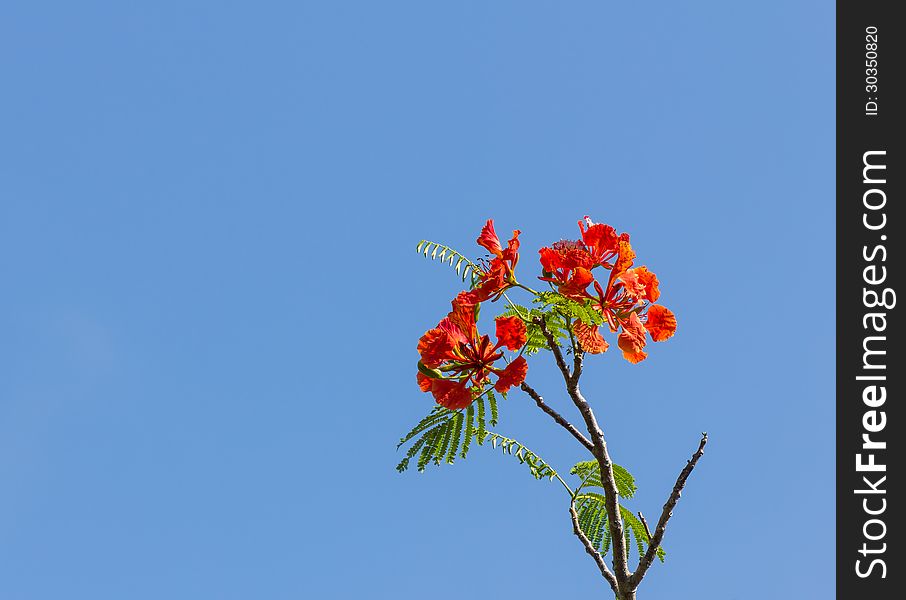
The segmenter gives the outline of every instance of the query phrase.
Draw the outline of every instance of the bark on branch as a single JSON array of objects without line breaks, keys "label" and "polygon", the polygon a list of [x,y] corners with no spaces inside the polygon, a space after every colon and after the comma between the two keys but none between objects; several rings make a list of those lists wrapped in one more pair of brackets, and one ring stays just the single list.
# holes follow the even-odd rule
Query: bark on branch
[{"label": "bark on branch", "polygon": [[527,394],[534,400],[539,408],[565,429],[585,447],[590,452],[594,453],[594,446],[579,430],[563,417],[559,413],[544,402],[543,397],[527,384],[524,381],[519,388]]},{"label": "bark on branch", "polygon": [[593,447],[592,453],[598,463],[605,495],[605,508],[608,519],[608,526],[612,541],[614,574],[617,584],[617,596],[621,598],[632,597],[634,589],[631,585],[622,517],[619,508],[618,492],[613,472],[613,466],[602,431],[590,406],[579,390],[578,381],[582,365],[582,352],[574,345],[574,370],[571,374],[558,344],[542,319],[536,319],[536,323],[545,337],[565,380],[570,398],[579,410],[585,422]]},{"label": "bark on branch", "polygon": [[632,575],[630,581],[633,588],[638,586],[651,564],[662,541],[665,533],[667,524],[672,515],[673,510],[680,498],[683,489],[687,480],[703,453],[708,440],[707,433],[703,433],[697,450],[680,473],[658,521],[654,534],[651,538],[646,553],[641,559],[637,569]]},{"label": "bark on branch", "polygon": [[543,318],[539,316],[533,320],[539,327],[547,341],[549,347],[555,358],[556,363],[568,385],[571,383],[572,376],[566,363],[560,347],[552,333],[547,328]]},{"label": "bark on branch", "polygon": [[599,569],[602,575],[609,583],[615,594],[620,595],[619,586],[615,577],[606,564],[602,556],[581,529],[579,524],[578,515],[572,503],[570,505],[570,512],[574,534],[579,538],[588,554],[592,557]]}]

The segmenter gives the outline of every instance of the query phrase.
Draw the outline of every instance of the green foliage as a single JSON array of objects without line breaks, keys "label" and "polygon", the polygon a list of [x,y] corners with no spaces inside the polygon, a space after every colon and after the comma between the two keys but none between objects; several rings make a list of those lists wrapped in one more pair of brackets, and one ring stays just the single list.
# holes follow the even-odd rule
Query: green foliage
[{"label": "green foliage", "polygon": [[[600,477],[600,469],[597,461],[582,461],[573,466],[570,472],[580,477],[583,482],[579,489],[581,490],[587,487],[603,487]],[[619,496],[626,498],[632,498],[637,490],[633,477],[626,469],[619,465],[613,464],[612,468]]]},{"label": "green foliage", "polygon": [[542,304],[546,310],[553,310],[572,320],[578,319],[587,325],[593,325],[597,326],[603,324],[604,319],[601,313],[593,308],[591,300],[587,300],[583,303],[567,298],[556,292],[550,291],[545,292],[540,292],[533,300],[534,303]]},{"label": "green foliage", "polygon": [[[505,454],[513,456],[522,464],[527,465],[532,476],[537,479],[558,477],[556,471],[545,461],[518,441],[487,430],[487,424],[496,425],[498,414],[497,401],[494,391],[490,390],[483,396],[478,398],[464,410],[454,411],[437,406],[399,441],[398,448],[412,441],[405,456],[397,466],[399,473],[407,470],[412,459],[418,456],[416,463],[418,471],[424,471],[428,464],[453,463],[457,457],[465,459],[473,439],[480,445],[490,444],[495,449],[499,448]],[[490,413],[490,421],[486,421],[488,409]]]},{"label": "green foliage", "polygon": [[545,311],[535,308],[528,308],[514,303],[500,316],[516,316],[522,319],[526,326],[526,341],[525,354],[533,354],[542,349],[549,350],[547,340],[542,332],[541,327],[534,321],[539,318],[543,318],[546,328],[554,337],[558,344],[568,336],[563,316],[554,311]]},{"label": "green foliage", "polygon": [[[599,466],[596,461],[585,461],[576,464],[570,472],[580,477],[583,483],[579,486],[575,500],[575,507],[578,514],[580,527],[595,547],[603,554],[609,551],[611,543],[610,533],[608,527],[605,503],[606,499],[601,482]],[[621,505],[620,512],[623,521],[627,547],[631,547],[633,537],[635,541],[635,547],[640,557],[644,554],[650,539],[644,525],[638,517],[627,508]],[[638,490],[633,477],[627,470],[618,465],[613,465],[614,478],[619,496],[630,499]],[[658,558],[663,562],[665,557],[665,551],[660,546],[657,551]]]},{"label": "green foliage", "polygon": [[515,456],[520,463],[527,465],[532,475],[535,479],[547,478],[551,480],[557,476],[556,471],[545,461],[518,441],[493,432],[486,432],[486,441],[490,441],[493,448],[500,448],[504,454]]},{"label": "green foliage", "polygon": [[491,419],[490,424],[496,425],[498,414],[497,400],[492,389],[483,394],[464,410],[453,411],[437,405],[399,441],[397,448],[412,442],[404,457],[396,467],[399,472],[407,470],[412,459],[418,454],[417,469],[422,472],[430,462],[439,465],[443,462],[451,464],[459,457],[465,459],[468,453],[473,438],[481,445],[488,436],[487,429],[486,403],[490,405]]},{"label": "green foliage", "polygon": [[434,242],[426,240],[421,240],[417,245],[416,251],[433,260],[438,260],[453,267],[458,275],[465,281],[471,276],[471,283],[474,283],[477,278],[477,273],[480,269],[476,264],[460,253],[450,247]]}]

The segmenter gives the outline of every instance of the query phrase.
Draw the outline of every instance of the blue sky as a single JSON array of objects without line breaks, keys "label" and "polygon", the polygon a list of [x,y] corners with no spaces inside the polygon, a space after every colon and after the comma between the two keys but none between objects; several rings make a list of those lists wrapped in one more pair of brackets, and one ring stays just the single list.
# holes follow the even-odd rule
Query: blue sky
[{"label": "blue sky", "polygon": [[[679,333],[632,367],[613,353],[589,361],[586,387],[617,461],[635,473],[640,490],[630,507],[655,516],[703,429],[712,439],[680,502],[666,538],[668,562],[651,567],[641,598],[761,599],[782,589],[785,598],[822,599],[833,595],[834,6],[817,2],[702,3],[342,2],[11,2],[0,7],[0,365],[0,597],[11,600],[78,599],[413,598],[460,599],[470,592],[528,598],[604,593],[603,582],[571,533],[562,491],[497,454],[479,448],[453,467],[397,475],[395,441],[432,406],[414,385],[416,338],[445,314],[458,282],[452,273],[415,255],[415,242],[427,236],[480,256],[474,240],[485,218],[495,217],[499,231],[523,230],[522,279],[534,277],[537,247],[577,233],[576,221],[586,214],[630,232],[640,261],[660,275],[663,302],[678,314]],[[517,393],[503,405],[499,432],[519,438],[563,471],[582,456],[573,442]],[[544,355],[530,365],[531,384],[573,418]]]}]

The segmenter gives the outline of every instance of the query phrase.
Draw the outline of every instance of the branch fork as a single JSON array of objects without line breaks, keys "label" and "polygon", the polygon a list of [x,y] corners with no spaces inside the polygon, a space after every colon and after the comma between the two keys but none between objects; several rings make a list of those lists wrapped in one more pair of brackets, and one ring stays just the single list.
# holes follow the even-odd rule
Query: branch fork
[{"label": "branch fork", "polygon": [[605,507],[613,550],[612,570],[605,562],[604,555],[597,550],[581,529],[575,507],[575,492],[570,504],[570,514],[573,526],[573,531],[619,600],[636,600],[636,590],[653,562],[665,534],[667,525],[679,500],[685,484],[703,453],[708,440],[707,434],[703,432],[698,448],[681,471],[665,504],[652,534],[647,522],[640,512],[639,516],[649,538],[648,547],[634,572],[630,571],[618,493],[613,471],[613,466],[602,430],[591,407],[578,388],[582,371],[584,354],[575,339],[571,337],[573,357],[571,370],[559,345],[541,317],[533,320],[544,336],[565,382],[568,395],[583,418],[589,436],[581,432],[557,411],[548,405],[540,394],[526,383],[522,383],[521,389],[532,398],[540,409],[564,429],[592,454],[598,463],[605,495]]}]

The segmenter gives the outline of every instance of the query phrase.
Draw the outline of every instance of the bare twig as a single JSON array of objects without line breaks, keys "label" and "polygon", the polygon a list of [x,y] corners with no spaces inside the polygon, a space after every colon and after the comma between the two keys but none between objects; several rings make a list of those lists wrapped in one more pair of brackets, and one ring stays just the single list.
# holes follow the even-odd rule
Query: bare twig
[{"label": "bare twig", "polygon": [[581,541],[586,551],[596,563],[602,575],[608,582],[615,593],[619,597],[619,586],[614,575],[607,566],[602,556],[581,529],[579,524],[578,515],[572,503],[570,504],[570,512],[574,533]]},{"label": "bare twig", "polygon": [[708,439],[707,433],[703,433],[698,448],[679,475],[672,491],[666,503],[665,503],[654,534],[651,538],[646,553],[641,559],[637,569],[630,579],[630,583],[633,588],[638,586],[651,564],[663,539],[667,524],[672,515],[673,510],[679,500],[686,481],[704,452]]},{"label": "bare twig", "polygon": [[594,446],[579,430],[563,417],[554,409],[547,405],[540,394],[539,394],[524,381],[519,388],[527,394],[534,400],[539,408],[565,429],[583,445],[590,452],[594,453]]},{"label": "bare twig", "polygon": [[644,516],[641,511],[638,511],[638,515],[647,535],[649,539],[650,540],[652,536],[649,526]]}]

